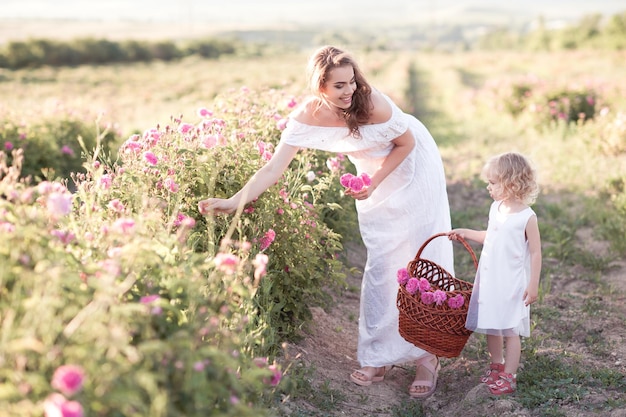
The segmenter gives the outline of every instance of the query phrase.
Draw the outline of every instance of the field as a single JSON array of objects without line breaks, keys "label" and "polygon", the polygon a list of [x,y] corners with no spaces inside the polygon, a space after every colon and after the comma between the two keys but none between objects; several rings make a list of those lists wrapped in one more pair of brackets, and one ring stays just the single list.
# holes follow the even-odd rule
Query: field
[{"label": "field", "polygon": [[[459,416],[511,415],[524,416],[547,416],[626,415],[626,369],[624,292],[626,272],[623,217],[619,186],[626,177],[626,52],[577,51],[553,53],[472,53],[370,52],[354,51],[371,83],[425,122],[440,146],[448,178],[454,226],[484,228],[490,198],[479,176],[481,164],[491,155],[512,149],[527,154],[538,167],[542,193],[536,205],[544,244],[544,262],[540,302],[534,306],[534,335],[524,343],[519,393],[508,399],[495,399],[483,393],[475,382],[487,361],[485,340],[473,335],[461,357],[444,361],[437,394],[422,403],[411,402],[405,392],[412,378],[409,368],[395,368],[385,383],[367,388],[353,386],[347,378],[355,363],[360,274],[350,274],[344,291],[335,297],[336,304],[325,309],[314,307],[314,321],[303,325],[302,340],[288,344],[283,360],[290,365],[291,379],[298,389],[271,405],[276,414],[296,416]],[[181,62],[11,71],[0,70],[0,113],[11,111],[28,120],[62,107],[107,121],[126,137],[179,117],[194,124],[198,107],[212,108],[223,97],[230,97],[243,88],[258,90],[272,88],[298,98],[306,94],[305,77],[306,52],[248,60],[230,58],[213,61],[189,58]],[[596,110],[593,121],[568,123],[561,120],[549,120],[529,101],[524,104],[508,102],[518,86],[529,87],[535,98],[544,99],[565,92],[595,92]],[[358,269],[363,266],[364,252],[358,239],[346,243],[348,266]],[[467,271],[467,265],[459,265],[459,271]]]}]

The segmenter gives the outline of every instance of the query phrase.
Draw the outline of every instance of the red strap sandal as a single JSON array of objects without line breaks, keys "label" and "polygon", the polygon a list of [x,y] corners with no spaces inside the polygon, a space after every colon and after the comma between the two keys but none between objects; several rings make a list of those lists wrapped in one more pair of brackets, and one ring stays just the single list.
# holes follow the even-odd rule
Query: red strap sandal
[{"label": "red strap sandal", "polygon": [[491,363],[489,369],[485,371],[481,379],[481,382],[487,384],[487,385],[492,384],[498,379],[500,373],[504,372],[504,363]]},{"label": "red strap sandal", "polygon": [[494,395],[501,395],[514,393],[516,390],[516,377],[512,374],[500,373],[498,379],[492,384],[488,385],[490,392]]}]

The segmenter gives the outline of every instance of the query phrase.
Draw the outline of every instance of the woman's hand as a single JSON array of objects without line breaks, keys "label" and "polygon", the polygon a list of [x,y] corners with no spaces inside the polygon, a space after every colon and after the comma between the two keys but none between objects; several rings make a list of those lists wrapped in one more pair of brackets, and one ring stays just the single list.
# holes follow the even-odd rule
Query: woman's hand
[{"label": "woman's hand", "polygon": [[345,194],[352,197],[357,200],[363,200],[368,198],[371,194],[374,191],[375,187],[370,186],[368,187],[364,187],[360,190],[359,191],[355,191],[351,189],[347,189],[345,190]]},{"label": "woman's hand", "polygon": [[236,203],[231,199],[209,198],[208,199],[202,200],[198,203],[198,210],[202,215],[206,215],[216,213],[226,213],[226,214],[234,212],[237,208]]}]

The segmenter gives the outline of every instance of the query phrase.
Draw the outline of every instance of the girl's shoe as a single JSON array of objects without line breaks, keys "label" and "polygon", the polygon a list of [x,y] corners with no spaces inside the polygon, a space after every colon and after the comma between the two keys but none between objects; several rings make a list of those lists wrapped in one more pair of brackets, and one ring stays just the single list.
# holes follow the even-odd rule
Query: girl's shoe
[{"label": "girl's shoe", "polygon": [[481,378],[481,382],[489,385],[494,383],[498,378],[500,373],[504,372],[504,363],[491,363],[489,369],[485,371],[485,372]]},{"label": "girl's shoe", "polygon": [[512,374],[500,373],[498,379],[492,384],[488,385],[490,392],[494,395],[501,395],[514,393],[516,389],[516,376]]}]

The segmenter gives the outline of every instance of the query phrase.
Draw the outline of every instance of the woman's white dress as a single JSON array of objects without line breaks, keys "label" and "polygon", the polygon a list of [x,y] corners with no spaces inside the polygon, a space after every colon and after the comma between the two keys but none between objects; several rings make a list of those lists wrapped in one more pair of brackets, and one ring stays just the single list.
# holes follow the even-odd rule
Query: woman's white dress
[{"label": "woman's white dress", "polygon": [[465,327],[476,332],[500,336],[511,336],[515,335],[530,336],[530,306],[525,306],[523,296],[530,279],[530,255],[525,230],[529,219],[537,214],[529,207],[517,213],[507,214],[500,213],[499,208],[502,202],[494,201],[490,207],[488,226],[475,279]]},{"label": "woman's white dress", "polygon": [[[361,137],[355,138],[349,135],[346,127],[324,127],[307,125],[290,118],[280,140],[292,146],[317,149],[345,154],[355,166],[358,174],[365,172],[371,176],[380,166],[393,147],[391,141],[410,129],[416,141],[416,146],[400,165],[384,179],[370,197],[364,200],[356,200],[360,234],[367,250],[367,258],[362,281],[357,356],[361,366],[381,366],[406,363],[422,356],[426,352],[401,338],[398,329],[398,312],[396,301],[398,287],[397,272],[411,261],[424,241],[434,234],[451,230],[451,223],[443,163],[435,142],[426,127],[413,116],[405,113],[386,96],[392,108],[392,115],[387,122],[360,127]],[[430,259],[453,273],[453,251],[451,242],[444,236],[430,242],[422,254],[423,258]]]}]

